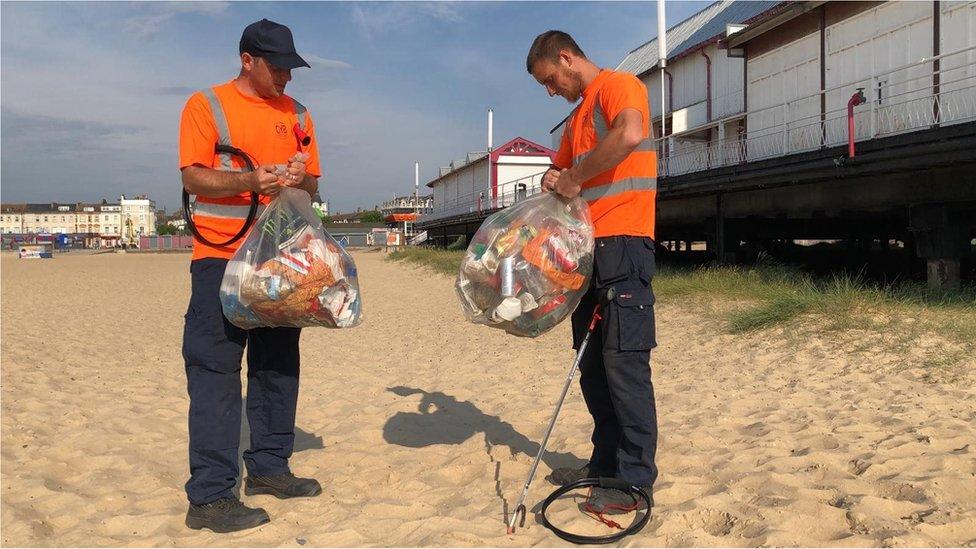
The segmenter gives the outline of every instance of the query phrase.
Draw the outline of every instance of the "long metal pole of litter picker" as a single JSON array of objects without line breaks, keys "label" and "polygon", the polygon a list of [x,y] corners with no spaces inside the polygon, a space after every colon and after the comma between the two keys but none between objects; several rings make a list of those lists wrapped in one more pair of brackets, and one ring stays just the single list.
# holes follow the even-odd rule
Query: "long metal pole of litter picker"
[{"label": "long metal pole of litter picker", "polygon": [[531,468],[522,492],[512,514],[507,530],[507,534],[513,534],[518,517],[522,516],[522,524],[524,524],[526,510],[524,504],[539,464],[546,450],[548,442],[553,431],[562,406],[569,390],[596,324],[600,320],[599,305],[597,305],[594,310],[590,325],[570,370],[546,432]]}]

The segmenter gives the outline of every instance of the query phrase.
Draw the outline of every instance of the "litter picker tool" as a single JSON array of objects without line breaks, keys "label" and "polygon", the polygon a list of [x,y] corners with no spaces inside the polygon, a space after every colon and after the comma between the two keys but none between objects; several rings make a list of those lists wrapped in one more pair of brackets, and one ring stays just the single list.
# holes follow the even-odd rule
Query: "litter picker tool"
[{"label": "litter picker tool", "polygon": [[600,314],[600,306],[598,303],[594,309],[590,324],[578,351],[574,362],[568,373],[566,381],[550,421],[549,425],[530,470],[520,497],[508,524],[507,533],[514,534],[517,521],[520,526],[524,526],[526,511],[524,503],[542,457],[546,451],[548,442],[553,431],[558,417],[589,341],[598,321],[602,318]]}]

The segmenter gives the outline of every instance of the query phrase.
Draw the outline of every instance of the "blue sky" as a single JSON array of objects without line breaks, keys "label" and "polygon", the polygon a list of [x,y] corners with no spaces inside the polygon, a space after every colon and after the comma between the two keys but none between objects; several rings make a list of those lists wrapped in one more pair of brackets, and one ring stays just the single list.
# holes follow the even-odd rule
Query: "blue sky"
[{"label": "blue sky", "polygon": [[[524,70],[525,53],[536,34],[552,28],[568,31],[596,64],[613,68],[628,52],[656,35],[656,8],[654,2],[382,2],[30,3],[5,1],[0,6],[2,77],[0,81],[0,148],[2,159],[0,194],[5,202],[93,201],[145,193],[172,212],[178,207],[181,188],[177,166],[178,121],[183,104],[191,91],[233,79],[239,68],[238,43],[243,26],[263,17],[291,26],[299,52],[312,64],[312,69],[297,69],[287,92],[306,104],[315,119],[325,174],[319,188],[334,210],[369,208],[394,195],[412,193],[414,160],[421,162],[421,185],[433,178],[438,167],[486,145],[486,108],[494,108],[495,145],[519,135],[549,146],[549,131],[571,108],[561,98],[551,98]],[[668,27],[706,6],[707,2],[668,2]]]}]

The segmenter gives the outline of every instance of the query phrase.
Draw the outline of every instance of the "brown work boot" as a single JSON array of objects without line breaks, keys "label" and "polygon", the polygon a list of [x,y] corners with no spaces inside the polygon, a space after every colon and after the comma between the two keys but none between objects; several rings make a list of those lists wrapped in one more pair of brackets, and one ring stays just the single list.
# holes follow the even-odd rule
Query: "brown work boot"
[{"label": "brown work boot", "polygon": [[186,526],[192,529],[208,528],[217,533],[228,533],[252,528],[270,522],[270,518],[265,510],[260,508],[249,508],[236,498],[223,498],[207,504],[199,505],[190,504],[185,520]]},{"label": "brown work boot", "polygon": [[244,481],[244,493],[249,496],[263,494],[272,495],[280,499],[299,497],[313,497],[321,494],[322,488],[317,480],[309,478],[300,478],[290,472],[281,474],[266,476],[249,475]]},{"label": "brown work boot", "polygon": [[555,469],[545,478],[551,483],[557,486],[564,486],[586,478],[613,477],[613,474],[601,473],[592,469],[588,463],[579,468],[563,467]]},{"label": "brown work boot", "polygon": [[[589,496],[581,506],[586,511],[611,515],[625,514],[630,512],[643,511],[647,509],[647,505],[644,499],[623,491],[613,488],[592,487]],[[640,489],[647,493],[653,507],[653,486],[639,486]]]}]

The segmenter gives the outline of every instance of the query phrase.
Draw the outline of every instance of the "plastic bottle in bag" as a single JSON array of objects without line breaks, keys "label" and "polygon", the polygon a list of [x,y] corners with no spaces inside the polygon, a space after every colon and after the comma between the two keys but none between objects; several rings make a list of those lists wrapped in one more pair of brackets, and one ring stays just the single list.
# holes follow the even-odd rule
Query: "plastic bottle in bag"
[{"label": "plastic bottle in bag", "polygon": [[488,217],[472,239],[459,270],[456,285],[462,308],[469,321],[501,329],[516,336],[536,337],[550,330],[572,313],[587,289],[592,270],[594,244],[593,229],[586,203],[581,198],[567,199],[552,193],[543,193],[529,198]]}]

